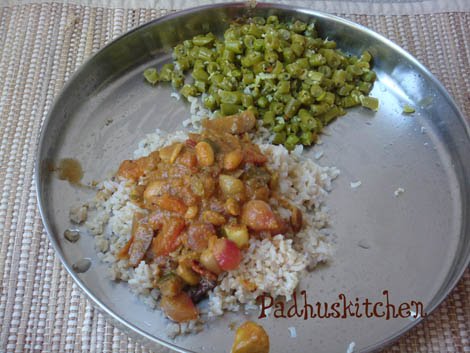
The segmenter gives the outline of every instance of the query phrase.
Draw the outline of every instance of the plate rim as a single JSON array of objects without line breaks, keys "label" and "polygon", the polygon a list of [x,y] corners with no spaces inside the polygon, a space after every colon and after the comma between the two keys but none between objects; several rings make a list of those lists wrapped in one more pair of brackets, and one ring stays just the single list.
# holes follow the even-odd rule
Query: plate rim
[{"label": "plate rim", "polygon": [[[48,113],[41,125],[39,138],[37,144],[34,169],[34,181],[36,188],[36,198],[41,220],[48,238],[61,262],[68,273],[94,307],[111,319],[113,324],[117,326],[131,336],[139,339],[144,345],[149,344],[142,338],[182,353],[196,353],[195,351],[187,350],[177,346],[171,342],[154,336],[137,327],[132,323],[118,315],[91,292],[65,259],[60,246],[54,235],[48,218],[41,184],[42,176],[41,161],[40,157],[44,154],[44,140],[54,112],[63,95],[83,72],[85,68],[99,55],[117,42],[130,35],[145,28],[186,15],[192,15],[207,10],[229,8],[249,8],[250,5],[244,2],[230,2],[196,6],[170,13],[152,20],[136,27],[118,36],[87,58],[70,77],[53,100]],[[431,80],[459,117],[465,128],[467,137],[470,137],[470,123],[443,84],[418,59],[394,42],[373,30],[365,26],[355,22],[326,12],[298,6],[265,2],[257,2],[255,7],[287,10],[333,21],[349,27],[354,27],[390,47],[408,60]],[[448,284],[444,294],[427,309],[425,318],[432,314],[447,298],[460,281],[470,264],[470,251],[467,251],[462,265],[454,279]],[[406,325],[392,335],[381,341],[367,346],[359,352],[364,353],[373,352],[390,345],[424,320],[422,316]],[[468,222],[465,234],[470,235]]]}]

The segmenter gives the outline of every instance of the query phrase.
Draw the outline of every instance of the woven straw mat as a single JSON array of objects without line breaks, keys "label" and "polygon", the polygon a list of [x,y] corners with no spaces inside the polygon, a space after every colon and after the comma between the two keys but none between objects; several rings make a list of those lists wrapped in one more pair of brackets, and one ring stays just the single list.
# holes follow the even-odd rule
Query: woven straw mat
[{"label": "woven straw mat", "polygon": [[[36,203],[33,168],[40,127],[54,99],[70,76],[86,58],[117,36],[152,19],[167,14],[169,10],[145,9],[129,10],[91,7],[70,4],[42,3],[0,7],[0,223],[0,352],[144,352],[149,351],[108,323],[84,297],[60,263],[44,232]],[[458,12],[421,15],[341,15],[376,30],[411,52],[443,82],[467,117],[470,116],[470,12]],[[470,270],[466,274],[445,302],[426,320],[403,337],[385,352],[470,352],[469,334],[470,316]]]}]

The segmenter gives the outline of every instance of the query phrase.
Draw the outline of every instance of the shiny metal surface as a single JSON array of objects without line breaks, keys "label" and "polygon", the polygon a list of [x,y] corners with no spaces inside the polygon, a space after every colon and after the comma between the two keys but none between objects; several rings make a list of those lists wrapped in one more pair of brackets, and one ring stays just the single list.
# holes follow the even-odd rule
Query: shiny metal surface
[{"label": "shiny metal surface", "polygon": [[[469,210],[470,150],[469,126],[442,85],[415,59],[397,46],[376,33],[356,24],[324,13],[278,5],[260,4],[254,9],[241,4],[203,7],[184,11],[155,20],[124,35],[104,48],[79,69],[57,99],[43,127],[37,159],[36,177],[39,205],[46,230],[65,267],[91,301],[120,327],[151,345],[163,344],[183,352],[229,352],[234,334],[228,327],[234,321],[238,323],[257,315],[230,314],[213,323],[201,334],[170,340],[163,333],[167,321],[158,313],[146,307],[121,284],[108,281],[104,265],[97,259],[91,237],[85,234],[74,244],[64,240],[63,231],[70,227],[68,212],[70,207],[93,196],[92,192],[56,179],[48,171],[48,163],[66,157],[79,159],[85,172],[85,182],[103,178],[116,169],[122,159],[129,158],[143,136],[157,128],[170,131],[182,128],[180,123],[188,114],[188,106],[169,98],[170,88],[163,86],[152,88],[145,84],[141,76],[142,70],[151,64],[161,64],[169,60],[171,47],[181,40],[209,31],[220,34],[229,20],[239,16],[277,14],[285,18],[316,19],[322,35],[336,40],[340,48],[350,53],[358,53],[367,48],[373,55],[378,80],[371,95],[380,98],[380,110],[374,114],[361,108],[349,110],[348,114],[331,125],[322,139],[324,143],[308,151],[311,157],[321,149],[325,156],[317,163],[337,166],[342,171],[328,200],[332,227],[337,239],[335,260],[301,280],[301,288],[307,289],[309,301],[336,302],[341,292],[351,300],[368,298],[372,301],[382,299],[382,290],[388,290],[393,303],[409,300],[422,301],[429,313],[443,300],[456,283],[469,263],[470,245]],[[398,319],[392,320],[355,318],[331,319],[265,319],[260,321],[271,336],[271,352],[345,352],[351,340],[356,343],[356,351],[369,352],[388,344],[416,324],[420,320]],[[72,265],[83,258],[92,259],[91,270],[78,274],[72,270]],[[416,106],[416,113],[410,117],[401,113],[404,103]],[[296,327],[297,337],[291,338],[288,327]],[[352,189],[349,182],[362,181],[361,187]],[[396,198],[393,192],[402,187],[405,192]]]}]

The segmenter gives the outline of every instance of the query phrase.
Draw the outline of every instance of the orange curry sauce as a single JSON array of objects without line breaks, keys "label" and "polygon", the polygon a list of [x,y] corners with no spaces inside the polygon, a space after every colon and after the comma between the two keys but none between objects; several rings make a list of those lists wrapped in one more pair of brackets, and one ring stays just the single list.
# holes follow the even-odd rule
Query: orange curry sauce
[{"label": "orange curry sauce", "polygon": [[[248,247],[250,237],[266,238],[279,234],[292,234],[299,231],[302,226],[302,216],[299,210],[277,195],[278,175],[266,167],[267,158],[249,138],[247,133],[255,127],[256,119],[250,111],[236,115],[203,122],[204,131],[200,134],[189,134],[185,143],[176,143],[153,152],[149,156],[134,160],[127,160],[122,163],[117,173],[117,177],[126,179],[132,183],[131,200],[143,209],[134,214],[131,238],[118,254],[119,259],[129,259],[129,264],[135,267],[143,260],[148,264],[157,264],[155,287],[160,290],[162,297],[160,305],[167,317],[177,322],[189,321],[198,318],[198,311],[195,304],[204,298],[207,292],[216,286],[219,275],[237,268],[242,260],[244,249]],[[283,219],[276,211],[276,204],[291,210],[291,219]]]}]

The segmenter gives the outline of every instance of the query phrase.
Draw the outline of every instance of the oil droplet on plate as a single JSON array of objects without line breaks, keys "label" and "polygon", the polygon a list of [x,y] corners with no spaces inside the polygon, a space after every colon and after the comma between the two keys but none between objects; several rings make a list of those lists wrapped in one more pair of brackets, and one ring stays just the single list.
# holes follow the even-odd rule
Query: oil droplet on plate
[{"label": "oil droplet on plate", "polygon": [[70,158],[65,158],[60,160],[57,168],[56,169],[59,179],[68,181],[72,184],[79,184],[83,176],[83,171],[80,163],[78,160]]}]

